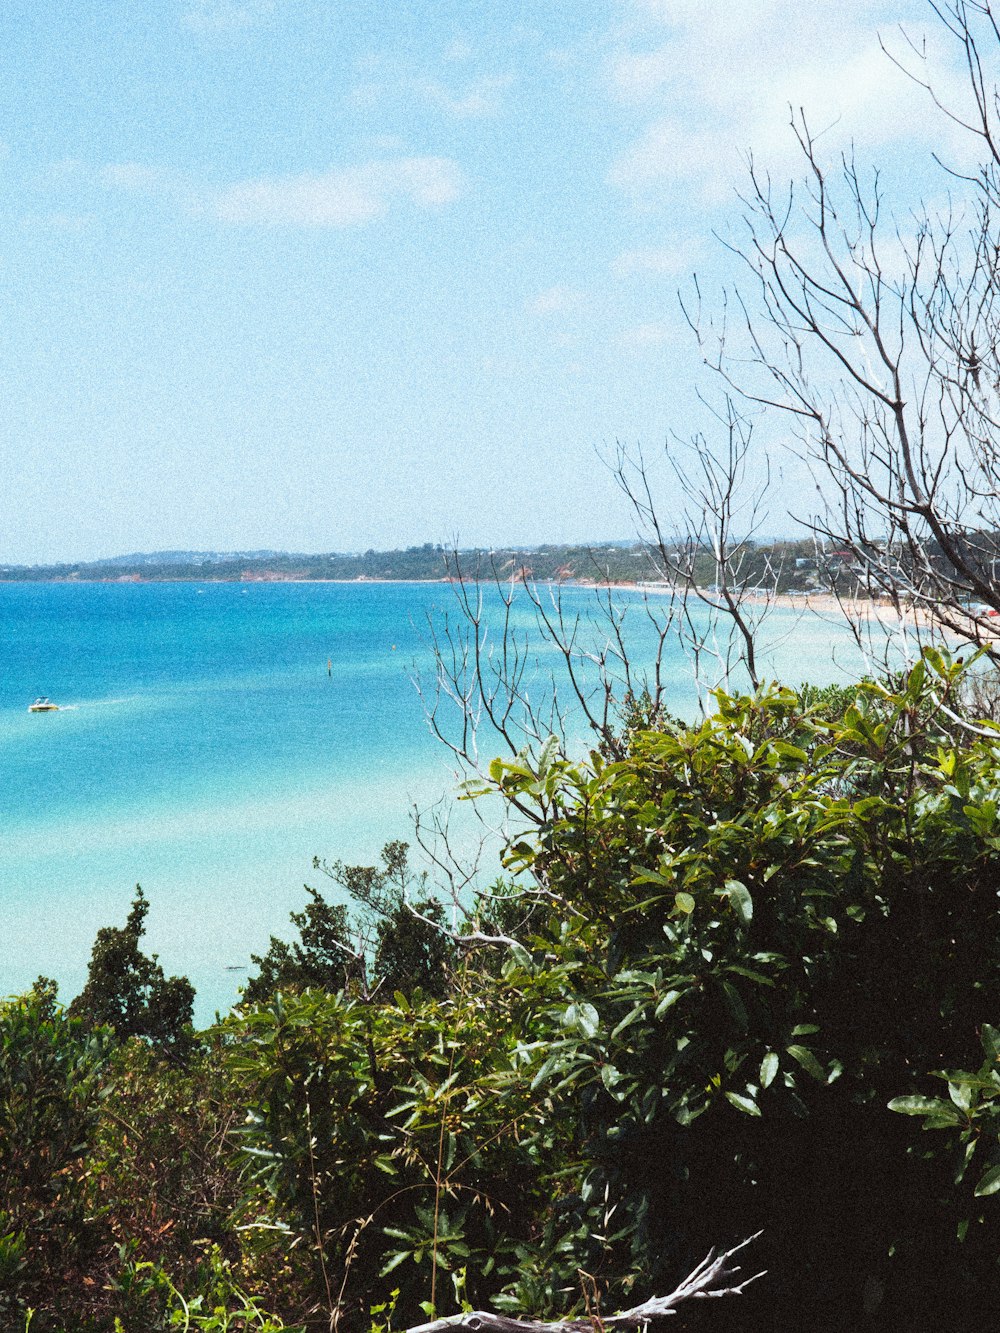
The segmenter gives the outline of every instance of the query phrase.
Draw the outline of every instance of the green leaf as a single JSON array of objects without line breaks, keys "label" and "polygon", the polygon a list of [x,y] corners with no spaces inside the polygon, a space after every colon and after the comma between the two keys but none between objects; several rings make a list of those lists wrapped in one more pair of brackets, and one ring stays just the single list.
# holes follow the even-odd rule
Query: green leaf
[{"label": "green leaf", "polygon": [[695,905],[695,900],[692,895],[683,891],[681,891],[675,894],[675,910],[688,916],[694,911]]},{"label": "green leaf", "polygon": [[1000,1190],[1000,1164],[989,1169],[980,1179],[974,1191],[976,1197],[990,1196]]},{"label": "green leaf", "polygon": [[775,984],[774,980],[761,973],[738,964],[730,964],[727,969],[731,973],[742,976],[753,981],[757,984],[773,988]]},{"label": "green leaf", "polygon": [[760,1072],[760,1082],[762,1088],[768,1088],[773,1081],[779,1069],[779,1058],[776,1052],[770,1050],[764,1057],[761,1063]]},{"label": "green leaf", "polygon": [[563,1026],[576,1029],[584,1038],[591,1039],[597,1035],[600,1027],[600,1021],[598,1012],[592,1004],[585,1002],[574,1002],[567,1007],[563,1019]]},{"label": "green leaf", "polygon": [[651,868],[637,870],[633,883],[639,885],[649,883],[671,886],[675,883],[676,875],[667,875]]},{"label": "green leaf", "polygon": [[753,905],[752,898],[747,888],[742,882],[730,879],[726,881],[723,892],[727,897],[744,924],[749,924],[753,916]]},{"label": "green leaf", "polygon": [[559,753],[560,745],[559,738],[553,734],[546,739],[540,749],[537,764],[538,775],[545,775],[552,766]]},{"label": "green leaf", "polygon": [[742,1000],[736,988],[728,980],[722,980],[721,985],[730,1011],[737,1025],[742,1031],[746,1031],[748,1026],[748,1015]]},{"label": "green leaf", "polygon": [[984,1051],[988,1059],[995,1063],[1000,1061],[1000,1030],[985,1022],[982,1027],[981,1038]]},{"label": "green leaf", "polygon": [[977,1143],[975,1138],[970,1138],[963,1153],[954,1177],[954,1182],[957,1186],[964,1179],[965,1173],[977,1147]]},{"label": "green leaf", "polygon": [[974,1098],[974,1089],[965,1083],[949,1081],[948,1086],[949,1095],[952,1101],[960,1110],[968,1112],[972,1105]]},{"label": "green leaf", "polygon": [[640,1001],[617,1023],[610,1035],[612,1041],[635,1022],[639,1019],[646,1017],[647,1009],[645,1002]]},{"label": "green leaf", "polygon": [[813,1053],[806,1047],[796,1044],[786,1047],[788,1054],[808,1073],[817,1081],[825,1083],[828,1075]]},{"label": "green leaf", "polygon": [[617,1084],[621,1081],[623,1076],[617,1068],[611,1065],[604,1064],[601,1068],[601,1079],[606,1089],[611,1093]]},{"label": "green leaf", "polygon": [[776,740],[771,743],[772,753],[799,763],[807,762],[808,756],[806,751],[786,741]]},{"label": "green leaf", "polygon": [[950,1123],[959,1123],[959,1118],[953,1105],[949,1102],[940,1099],[918,1095],[909,1095],[895,1098],[888,1103],[888,1109],[895,1112],[910,1115],[947,1117]]},{"label": "green leaf", "polygon": [[401,1264],[407,1260],[410,1256],[408,1252],[398,1252],[390,1258],[380,1271],[380,1276],[385,1276]]},{"label": "green leaf", "polygon": [[520,967],[528,971],[532,970],[532,958],[530,953],[521,945],[515,942],[511,947],[510,951],[512,960]]},{"label": "green leaf", "polygon": [[659,1001],[654,1012],[654,1018],[659,1018],[681,998],[682,992],[671,988]]},{"label": "green leaf", "polygon": [[732,1105],[745,1114],[757,1117],[760,1117],[762,1113],[756,1103],[750,1098],[727,1090],[724,1095],[729,1100]]}]

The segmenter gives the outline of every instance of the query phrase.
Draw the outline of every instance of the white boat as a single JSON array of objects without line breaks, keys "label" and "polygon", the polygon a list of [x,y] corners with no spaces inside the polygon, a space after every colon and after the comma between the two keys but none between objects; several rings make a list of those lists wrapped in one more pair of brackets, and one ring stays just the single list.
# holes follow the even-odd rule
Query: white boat
[{"label": "white boat", "polygon": [[46,697],[38,697],[28,708],[29,712],[36,713],[52,711],[58,711],[59,705],[52,702]]}]

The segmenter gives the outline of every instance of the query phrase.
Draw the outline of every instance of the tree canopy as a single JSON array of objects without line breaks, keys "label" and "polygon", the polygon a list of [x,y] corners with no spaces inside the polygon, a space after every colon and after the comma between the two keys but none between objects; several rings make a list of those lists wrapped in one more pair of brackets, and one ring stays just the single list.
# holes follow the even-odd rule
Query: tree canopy
[{"label": "tree canopy", "polygon": [[162,1050],[181,1054],[190,1044],[194,989],[186,977],[167,977],[155,954],[149,957],[140,950],[149,903],[138,884],[125,926],[100,928],[94,943],[85,986],[70,1006],[70,1014],[84,1020],[92,1027],[109,1026],[121,1040],[139,1036]]}]

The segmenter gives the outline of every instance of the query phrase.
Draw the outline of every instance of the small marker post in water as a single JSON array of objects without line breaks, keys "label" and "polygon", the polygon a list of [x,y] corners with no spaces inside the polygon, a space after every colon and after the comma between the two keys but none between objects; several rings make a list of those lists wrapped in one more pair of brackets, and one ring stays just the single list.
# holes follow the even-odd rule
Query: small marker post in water
[{"label": "small marker post in water", "polygon": [[329,677],[332,677],[332,659],[328,657],[327,669]]}]

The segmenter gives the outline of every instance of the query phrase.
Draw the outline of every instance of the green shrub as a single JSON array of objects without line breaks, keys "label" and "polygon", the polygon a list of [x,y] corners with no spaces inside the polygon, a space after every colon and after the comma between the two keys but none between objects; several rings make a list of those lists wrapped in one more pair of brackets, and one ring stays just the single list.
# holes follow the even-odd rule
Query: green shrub
[{"label": "green shrub", "polygon": [[160,1051],[183,1060],[193,1047],[192,1020],[194,989],[185,977],[166,977],[157,957],[145,955],[139,947],[150,906],[138,884],[125,927],[104,927],[99,930],[93,947],[86,985],[70,1006],[70,1014],[85,1020],[91,1026],[110,1027],[121,1042],[135,1036],[145,1040]]},{"label": "green shrub", "polygon": [[[636,1286],[662,1287],[701,1249],[763,1228],[770,1327],[852,1327],[875,1302],[893,1327],[944,1327],[965,1302],[1000,1294],[993,1229],[984,1225],[959,1248],[954,1237],[962,1211],[947,1164],[916,1153],[910,1123],[885,1109],[923,1070],[969,1066],[977,1031],[1000,1014],[1000,771],[1000,737],[969,735],[952,715],[962,670],[930,652],[901,682],[863,682],[851,700],[811,710],[791,691],[771,687],[752,698],[719,697],[717,714],[700,725],[634,733],[624,761],[571,764],[553,747],[492,767],[490,785],[535,822],[507,851],[510,868],[531,873],[559,905],[505,981],[543,1008],[533,1019],[536,1086],[579,1109],[576,1193],[555,1202],[548,1242],[533,1273],[537,1292],[563,1255],[595,1277],[612,1303]],[[516,1300],[531,1296],[528,1259]],[[743,1326],[727,1311],[727,1328]]]},{"label": "green shrub", "polygon": [[[149,1037],[117,1043],[62,1012],[46,986],[0,1010],[0,1285],[8,1314],[38,1306],[37,1332],[112,1333],[115,1316],[127,1327],[365,1329],[373,1313],[401,1327],[472,1304],[543,1318],[618,1307],[671,1287],[708,1248],[765,1228],[757,1258],[769,1278],[724,1311],[726,1329],[973,1328],[999,1299],[997,1230],[1000,1183],[1000,730],[961,724],[963,668],[930,651],[905,677],[824,695],[770,687],[751,697],[719,696],[717,714],[694,726],[635,710],[616,761],[599,751],[574,764],[554,742],[494,766],[476,790],[501,794],[521,823],[504,860],[529,890],[530,911],[511,893],[478,905],[520,942],[492,954],[410,951],[396,858],[357,872],[355,904],[370,909],[363,931],[317,898],[298,921],[303,964],[322,965],[326,926],[342,934],[360,970],[345,969],[335,990],[277,968],[261,1004],[246,1003],[179,1061]],[[378,955],[386,921],[403,953]]]},{"label": "green shrub", "polygon": [[67,1283],[80,1282],[99,1257],[107,1240],[101,1217],[91,1212],[88,1152],[97,1130],[109,1085],[104,1078],[111,1050],[111,1034],[103,1029],[89,1030],[81,1020],[68,1018],[57,1003],[54,984],[41,980],[30,994],[0,1003],[0,1314],[5,1325],[14,1326],[17,1312],[36,1307],[36,1330],[51,1328],[60,1309],[60,1292]]}]

